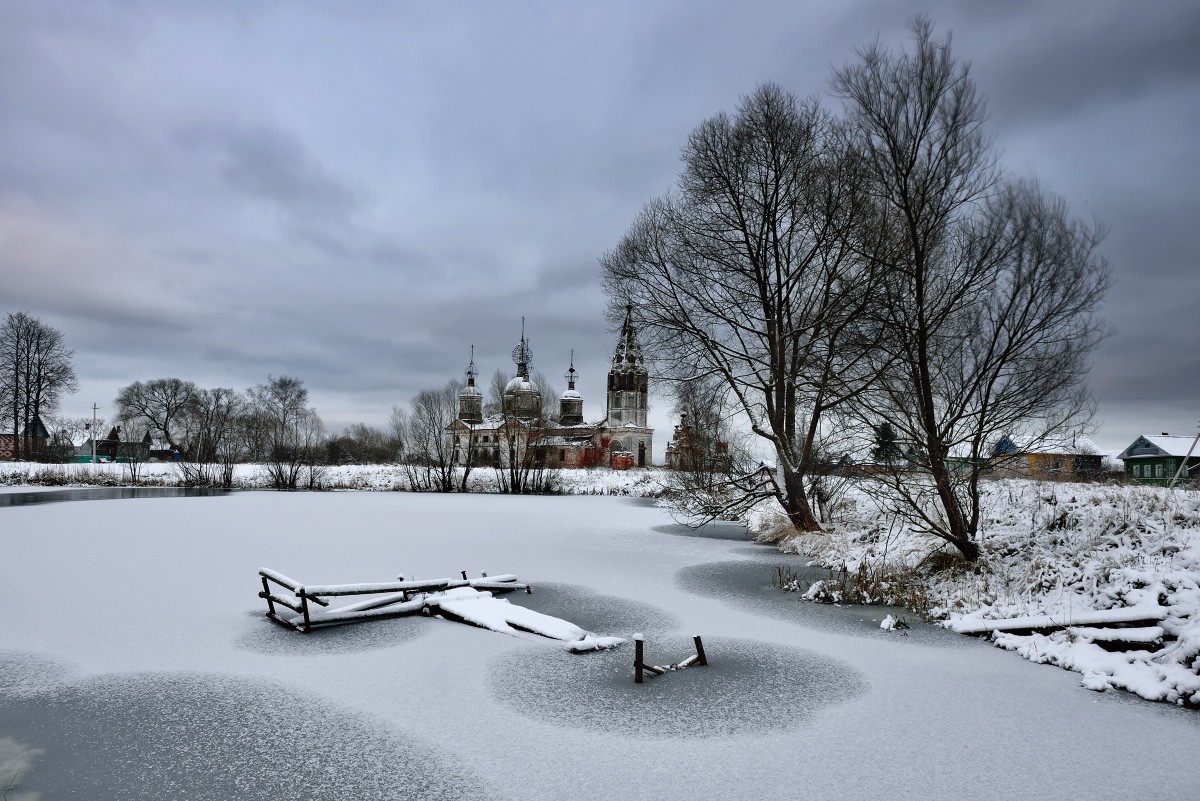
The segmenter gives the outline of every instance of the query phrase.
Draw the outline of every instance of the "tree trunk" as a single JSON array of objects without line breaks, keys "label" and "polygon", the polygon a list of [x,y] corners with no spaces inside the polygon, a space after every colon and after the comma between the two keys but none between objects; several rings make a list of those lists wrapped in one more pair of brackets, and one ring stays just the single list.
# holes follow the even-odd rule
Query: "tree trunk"
[{"label": "tree trunk", "polygon": [[817,532],[822,530],[820,525],[813,513],[804,490],[802,476],[785,463],[783,467],[783,474],[785,494],[785,509],[790,520],[797,529],[803,532]]}]

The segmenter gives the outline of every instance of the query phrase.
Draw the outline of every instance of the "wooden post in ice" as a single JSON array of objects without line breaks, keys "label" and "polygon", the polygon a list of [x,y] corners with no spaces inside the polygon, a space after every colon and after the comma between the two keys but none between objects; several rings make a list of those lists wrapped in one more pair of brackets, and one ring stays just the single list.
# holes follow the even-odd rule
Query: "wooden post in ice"
[{"label": "wooden post in ice", "polygon": [[635,646],[635,658],[634,662],[635,670],[635,683],[643,683],[643,647],[644,649],[643,637],[641,633],[634,634]]},{"label": "wooden post in ice", "polygon": [[268,607],[268,616],[273,618],[275,615],[275,607],[270,593],[270,589],[267,577],[262,576],[263,596],[267,601]]},{"label": "wooden post in ice", "polygon": [[694,636],[694,641],[696,648],[698,660],[698,664],[701,666],[707,666],[707,662],[701,638],[698,634]]},{"label": "wooden post in ice", "polygon": [[300,587],[297,593],[300,597],[304,623],[302,632],[307,634],[311,632],[311,625],[308,604],[308,597],[304,587]]}]

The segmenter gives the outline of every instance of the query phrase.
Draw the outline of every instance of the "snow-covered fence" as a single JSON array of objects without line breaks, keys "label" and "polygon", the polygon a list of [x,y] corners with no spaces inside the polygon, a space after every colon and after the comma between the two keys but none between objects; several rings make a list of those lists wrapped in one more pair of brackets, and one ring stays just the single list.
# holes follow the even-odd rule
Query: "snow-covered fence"
[{"label": "snow-covered fence", "polygon": [[635,645],[635,656],[634,660],[635,676],[635,683],[643,683],[643,675],[657,676],[664,675],[668,672],[681,670],[693,665],[706,666],[708,663],[701,638],[698,634],[693,638],[697,653],[673,664],[661,666],[652,665],[644,663],[644,639],[641,633],[634,635]]},{"label": "snow-covered fence", "polygon": [[[464,570],[461,579],[404,580],[402,575],[397,581],[368,583],[324,585],[305,585],[269,568],[261,568],[259,572],[263,588],[257,596],[266,600],[268,608],[266,615],[270,620],[289,629],[307,633],[317,626],[349,623],[364,620],[409,615],[427,610],[431,604],[429,595],[459,588],[469,588],[483,592],[509,592],[519,590],[532,591],[529,585],[518,583],[515,575],[510,574],[488,577],[486,573],[476,579],[468,579]],[[370,594],[374,597],[331,609],[327,598]],[[291,591],[292,598],[272,592],[271,583]],[[276,607],[291,609],[296,614],[288,615]]]}]

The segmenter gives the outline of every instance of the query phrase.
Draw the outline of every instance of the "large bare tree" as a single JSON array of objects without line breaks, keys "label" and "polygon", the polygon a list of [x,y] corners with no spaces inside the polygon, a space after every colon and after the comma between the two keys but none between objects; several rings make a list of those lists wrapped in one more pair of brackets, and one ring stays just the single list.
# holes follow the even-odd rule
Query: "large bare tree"
[{"label": "large bare tree", "polygon": [[873,328],[864,325],[879,276],[874,255],[882,235],[872,200],[863,193],[863,165],[842,126],[812,100],[801,102],[777,86],[765,84],[743,99],[736,115],[717,114],[693,130],[683,150],[683,169],[674,192],[648,203],[617,247],[602,258],[603,278],[614,320],[630,302],[645,348],[659,375],[672,380],[716,379],[733,398],[753,430],[772,450],[779,470],[759,473],[743,491],[776,497],[797,529],[808,531],[820,529],[806,491],[805,477],[814,467],[828,412],[860,391]]},{"label": "large bare tree", "polygon": [[210,389],[196,388],[183,412],[183,429],[186,433],[188,459],[176,464],[185,484],[230,486],[232,482],[232,465],[240,454],[242,442],[241,434],[248,406],[247,398],[234,389],[217,387]]},{"label": "large bare tree", "polygon": [[152,432],[161,436],[173,450],[185,451],[187,445],[186,426],[198,389],[193,382],[175,378],[163,378],[143,382],[137,381],[120,389],[115,400],[116,418],[127,421],[142,420]]},{"label": "large bare tree", "polygon": [[319,464],[326,435],[324,425],[315,409],[308,407],[308,391],[301,379],[285,375],[277,377],[269,376],[267,382],[251,387],[247,393],[248,412],[243,418],[245,440],[261,451],[267,473],[276,489],[294,490],[299,486],[301,476],[307,474],[307,487],[316,488],[322,468]]},{"label": "large bare tree", "polygon": [[917,480],[909,473],[892,474],[891,487],[900,511],[953,545],[969,560],[977,559],[980,513],[979,476],[987,467],[991,447],[1002,434],[1032,440],[1087,420],[1090,409],[1084,383],[1087,356],[1103,333],[1094,313],[1108,284],[1108,267],[1095,251],[1103,230],[1071,220],[1063,202],[1049,197],[1034,183],[1008,180],[998,169],[992,147],[982,131],[987,112],[966,64],[953,57],[949,38],[934,39],[932,22],[921,17],[913,19],[914,50],[898,53],[876,43],[860,51],[858,60],[835,72],[832,89],[842,98],[855,134],[854,148],[865,156],[871,187],[889,243],[877,359],[879,378],[863,401],[863,419],[890,419],[918,455],[932,481]]}]

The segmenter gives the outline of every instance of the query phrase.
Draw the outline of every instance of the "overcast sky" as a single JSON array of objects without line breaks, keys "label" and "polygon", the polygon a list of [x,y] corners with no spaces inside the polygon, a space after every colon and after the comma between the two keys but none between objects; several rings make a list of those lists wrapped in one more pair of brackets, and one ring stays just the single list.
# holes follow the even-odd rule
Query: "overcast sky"
[{"label": "overcast sky", "polygon": [[[1095,355],[1091,381],[1099,406],[1099,444],[1117,451],[1142,432],[1194,433],[1200,416],[1200,268],[1197,243],[1200,209],[1200,2],[1177,2],[798,2],[340,2],[0,0],[0,312],[27,311],[65,332],[82,384],[62,411],[83,416],[95,401],[109,414],[117,389],[133,381],[173,376],[240,390],[280,373],[302,377],[319,412],[333,430],[357,421],[380,425],[417,391],[462,375],[472,343],[481,374],[514,367],[509,357],[525,315],[538,369],[560,381],[573,347],[588,419],[604,415],[604,378],[615,340],[603,317],[597,258],[616,243],[646,201],[668,189],[679,173],[679,149],[691,128],[767,80],[803,96],[827,94],[830,69],[855,59],[855,48],[875,39],[905,47],[907,17],[925,11],[952,40],[990,102],[989,130],[1009,171],[1034,177],[1066,199],[1075,215],[1111,226],[1104,248],[1116,278],[1104,311],[1113,334]],[[658,460],[670,430],[669,400],[651,399]]]}]

